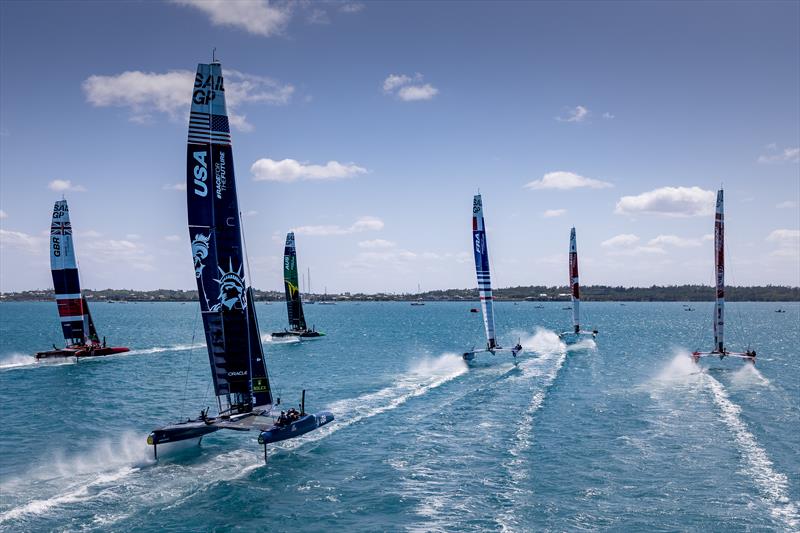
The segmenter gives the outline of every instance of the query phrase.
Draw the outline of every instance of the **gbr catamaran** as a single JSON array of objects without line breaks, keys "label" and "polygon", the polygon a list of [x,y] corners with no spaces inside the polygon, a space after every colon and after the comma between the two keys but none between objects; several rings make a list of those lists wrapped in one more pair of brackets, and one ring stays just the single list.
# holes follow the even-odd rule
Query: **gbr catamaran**
[{"label": "gbr catamaran", "polygon": [[203,409],[198,418],[164,426],[152,431],[146,441],[153,446],[156,459],[159,444],[199,438],[222,429],[241,431],[259,430],[259,443],[264,445],[265,461],[267,444],[300,436],[332,421],[335,417],[329,412],[310,414],[305,412],[305,391],[298,411],[293,408],[285,412],[274,409],[281,401],[274,402],[260,337],[252,288],[246,284],[241,221],[236,191],[230,131],[226,110],[224,82],[220,63],[215,60],[208,64],[199,64],[194,84],[187,147],[187,190],[188,220],[198,292],[214,388],[218,406],[218,416],[208,416],[208,408]]},{"label": "gbr catamaran", "polygon": [[295,237],[293,232],[288,232],[286,239],[284,253],[284,283],[288,317],[290,329],[286,329],[280,332],[275,332],[270,335],[274,338],[296,337],[303,339],[317,338],[326,335],[313,329],[308,330],[303,311],[299,285]]},{"label": "gbr catamaran", "polygon": [[50,257],[55,296],[66,347],[60,349],[53,345],[53,350],[38,352],[34,355],[37,360],[70,357],[79,358],[110,355],[129,351],[128,347],[110,347],[106,345],[105,336],[101,342],[92,319],[87,300],[81,293],[80,282],[72,235],[72,230],[67,201],[63,199],[55,202],[50,231]]},{"label": "gbr catamaran", "polygon": [[712,356],[718,356],[721,360],[728,356],[741,358],[755,364],[756,352],[748,348],[745,352],[734,352],[727,350],[724,344],[724,309],[725,305],[724,294],[725,289],[724,274],[725,270],[724,253],[724,215],[723,190],[719,189],[717,194],[716,203],[714,241],[715,251],[715,286],[716,295],[713,320],[714,344],[712,351],[694,351],[691,356],[696,363],[703,357]]},{"label": "gbr catamaran", "polygon": [[583,338],[589,337],[596,338],[598,331],[594,329],[590,331],[581,329],[580,318],[580,289],[578,269],[578,260],[576,238],[576,231],[573,226],[570,233],[569,266],[569,276],[570,280],[573,324],[573,329],[559,334],[560,338],[569,344],[577,342]]},{"label": "gbr catamaran", "polygon": [[487,352],[494,355],[498,352],[509,352],[515,357],[522,350],[522,346],[518,343],[510,350],[499,345],[496,338],[493,308],[493,299],[488,251],[481,195],[477,193],[473,200],[472,226],[473,230],[473,248],[479,294],[487,342],[485,349],[473,349],[463,353],[463,359],[467,361],[474,360],[477,354]]}]

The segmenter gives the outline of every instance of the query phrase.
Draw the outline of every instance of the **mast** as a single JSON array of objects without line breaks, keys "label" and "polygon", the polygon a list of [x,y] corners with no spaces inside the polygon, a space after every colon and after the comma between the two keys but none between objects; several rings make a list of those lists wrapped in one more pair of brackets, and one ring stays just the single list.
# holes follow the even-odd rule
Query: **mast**
[{"label": "mast", "polygon": [[67,201],[63,199],[55,202],[52,218],[50,234],[50,250],[51,270],[54,286],[54,291],[64,338],[67,346],[84,345],[92,338],[96,338],[97,334],[94,330],[94,325],[89,314],[88,305],[81,292],[80,283],[75,252],[73,244],[72,231]]},{"label": "mast", "polygon": [[478,286],[479,295],[483,314],[485,330],[487,341],[487,349],[494,349],[497,345],[495,335],[495,328],[493,312],[493,298],[491,284],[490,270],[481,195],[474,195],[472,220],[473,234],[473,248]]},{"label": "mast", "polygon": [[303,331],[307,329],[302,306],[298,276],[297,259],[294,232],[289,232],[286,238],[284,254],[284,277],[285,295],[289,324],[291,329],[297,331]]},{"label": "mast", "polygon": [[716,204],[715,227],[715,269],[716,295],[714,313],[714,351],[724,352],[724,290],[725,286],[724,277],[724,218],[723,191],[721,188],[717,194]]},{"label": "mast", "polygon": [[569,266],[569,273],[571,290],[572,310],[574,333],[580,333],[580,317],[579,310],[580,302],[579,285],[578,262],[576,239],[576,232],[573,226],[570,233]]},{"label": "mast", "polygon": [[221,412],[242,413],[252,411],[254,407],[271,404],[272,400],[258,328],[251,288],[246,284],[240,219],[236,189],[230,131],[226,110],[224,81],[220,62],[214,61],[209,64],[199,64],[194,84],[187,142],[187,194],[188,222],[201,310],[214,388]]}]

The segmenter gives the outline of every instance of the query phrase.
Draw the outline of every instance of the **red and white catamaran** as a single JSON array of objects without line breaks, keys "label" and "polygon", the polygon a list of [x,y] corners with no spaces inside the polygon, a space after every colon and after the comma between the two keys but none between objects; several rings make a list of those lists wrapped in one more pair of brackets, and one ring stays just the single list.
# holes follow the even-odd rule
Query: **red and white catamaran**
[{"label": "red and white catamaran", "polygon": [[724,306],[725,302],[724,295],[725,284],[724,279],[724,218],[723,191],[721,188],[717,193],[714,237],[715,245],[715,271],[716,295],[713,324],[714,336],[714,345],[712,351],[694,351],[691,356],[696,363],[703,357],[717,356],[721,359],[728,357],[736,357],[744,359],[754,364],[756,359],[756,351],[749,349],[744,352],[734,352],[727,350],[724,344]]},{"label": "red and white catamaran", "polygon": [[573,226],[570,233],[569,266],[569,272],[571,295],[573,323],[573,329],[569,331],[565,331],[559,334],[560,338],[569,344],[571,344],[587,337],[596,338],[598,333],[597,329],[590,330],[582,330],[580,322],[580,289],[578,269],[578,260],[575,228]]}]

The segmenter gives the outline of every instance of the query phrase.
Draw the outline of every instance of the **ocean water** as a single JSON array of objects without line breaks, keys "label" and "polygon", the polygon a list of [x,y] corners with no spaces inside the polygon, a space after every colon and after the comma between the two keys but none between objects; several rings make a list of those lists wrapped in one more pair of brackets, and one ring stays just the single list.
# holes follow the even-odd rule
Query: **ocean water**
[{"label": "ocean water", "polygon": [[[760,355],[756,368],[737,360],[689,362],[688,350],[710,347],[711,304],[692,304],[696,311],[686,312],[680,303],[584,303],[586,323],[600,329],[598,340],[567,347],[553,333],[567,327],[571,317],[561,303],[499,303],[496,312],[500,340],[507,346],[520,339],[526,350],[515,366],[509,354],[485,355],[467,367],[459,353],[482,343],[482,318],[465,303],[353,303],[305,308],[309,320],[329,336],[304,343],[264,342],[273,387],[287,405],[299,401],[300,389],[307,389],[307,410],[333,410],[337,421],[303,437],[271,447],[267,466],[254,433],[221,432],[205,437],[200,444],[162,452],[157,463],[145,443],[147,432],[163,423],[197,415],[202,407],[215,405],[197,305],[173,303],[93,304],[94,320],[111,345],[130,345],[131,353],[76,362],[36,364],[30,354],[60,341],[56,309],[51,303],[2,303],[0,316],[0,531],[478,531],[605,530],[628,531],[800,531],[800,304],[729,303],[729,348],[745,348],[748,340]],[[257,304],[263,333],[285,327],[285,306]]]}]

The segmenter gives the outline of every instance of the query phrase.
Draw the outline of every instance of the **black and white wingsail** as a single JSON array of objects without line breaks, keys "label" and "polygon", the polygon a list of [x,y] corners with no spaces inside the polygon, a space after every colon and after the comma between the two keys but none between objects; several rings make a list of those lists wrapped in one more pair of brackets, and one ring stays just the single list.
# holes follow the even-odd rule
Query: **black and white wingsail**
[{"label": "black and white wingsail", "polygon": [[273,397],[267,372],[255,309],[253,292],[246,282],[240,218],[236,188],[229,122],[226,112],[224,83],[220,62],[216,62],[198,65],[192,98],[187,151],[187,191],[188,221],[198,293],[214,389],[218,405],[218,416],[208,416],[208,408],[201,411],[200,417],[158,428],[149,435],[147,444],[154,445],[154,455],[159,444],[197,438],[222,429],[243,431],[260,430],[259,441],[264,444],[298,436],[333,420],[331,413],[308,414],[291,409],[289,415],[273,413]]},{"label": "black and white wingsail", "polygon": [[469,361],[473,360],[477,354],[487,352],[493,354],[502,351],[510,351],[514,357],[523,349],[519,343],[510,350],[504,348],[497,343],[494,318],[493,297],[491,282],[490,267],[481,194],[476,194],[473,199],[472,220],[473,237],[472,241],[478,288],[487,342],[485,349],[474,349],[463,353],[463,359]]},{"label": "black and white wingsail", "polygon": [[717,192],[716,205],[714,239],[715,271],[715,300],[713,321],[714,343],[712,351],[695,351],[691,354],[695,362],[699,361],[701,357],[717,356],[721,359],[728,357],[737,357],[755,363],[756,357],[756,351],[749,349],[744,352],[734,352],[727,349],[724,342],[725,311],[725,268],[724,245],[724,215],[723,190],[721,189]]},{"label": "black and white wingsail", "polygon": [[569,264],[569,281],[571,293],[573,328],[569,331],[565,331],[559,334],[559,337],[567,343],[573,343],[585,338],[596,338],[598,332],[596,329],[590,330],[583,330],[581,326],[580,303],[580,289],[576,235],[576,231],[573,226],[570,233]]}]

